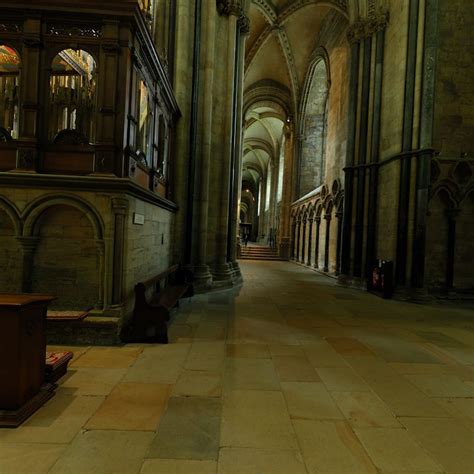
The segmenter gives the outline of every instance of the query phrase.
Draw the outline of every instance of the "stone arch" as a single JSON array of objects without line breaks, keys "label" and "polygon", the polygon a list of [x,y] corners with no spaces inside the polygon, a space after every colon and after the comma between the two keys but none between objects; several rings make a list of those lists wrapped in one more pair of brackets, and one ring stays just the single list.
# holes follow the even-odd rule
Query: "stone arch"
[{"label": "stone arch", "polygon": [[10,292],[14,293],[21,292],[21,250],[18,239],[21,235],[21,221],[20,216],[15,206],[6,198],[0,196],[0,267],[2,270],[0,273],[0,292]]},{"label": "stone arch", "polygon": [[88,218],[94,230],[95,239],[99,241],[103,240],[104,232],[104,225],[100,215],[91,204],[75,195],[55,194],[48,194],[37,199],[29,204],[23,214],[24,225],[23,232],[23,236],[28,237],[36,236],[35,229],[38,219],[47,208],[52,206],[59,205],[69,206],[77,209],[84,213]]},{"label": "stone arch", "polygon": [[0,196],[0,211],[3,211],[10,219],[15,231],[15,236],[22,236],[22,223],[21,219],[20,214],[15,205],[6,198],[7,197]]},{"label": "stone arch", "polygon": [[24,213],[23,241],[29,245],[29,257],[25,261],[23,287],[25,292],[52,293],[58,296],[53,306],[63,309],[83,309],[93,307],[102,308],[104,303],[105,273],[105,258],[104,225],[97,211],[86,201],[76,197],[52,194],[42,197],[30,203]]},{"label": "stone arch", "polygon": [[291,93],[287,88],[278,82],[271,80],[263,80],[257,82],[248,88],[247,89],[244,94],[244,104],[243,108],[244,118],[252,108],[259,107],[269,107],[273,108],[282,114],[283,119],[291,115],[293,115]]}]

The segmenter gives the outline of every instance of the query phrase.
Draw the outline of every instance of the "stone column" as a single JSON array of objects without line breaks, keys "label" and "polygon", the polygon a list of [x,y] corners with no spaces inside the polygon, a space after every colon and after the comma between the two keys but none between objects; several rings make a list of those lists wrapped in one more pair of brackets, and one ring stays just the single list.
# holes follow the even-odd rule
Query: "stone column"
[{"label": "stone column", "polygon": [[284,163],[284,177],[282,189],[282,199],[280,205],[280,222],[278,239],[279,253],[280,257],[285,259],[290,257],[290,246],[291,242],[290,235],[290,221],[292,194],[293,176],[294,146],[294,128],[292,122],[290,121],[286,123],[284,130],[285,138]]},{"label": "stone column", "polygon": [[312,244],[313,224],[314,220],[313,218],[309,218],[309,226],[308,245],[308,254],[307,263],[305,263],[309,266],[311,266],[312,248]]},{"label": "stone column", "polygon": [[355,33],[354,26],[350,31],[348,37],[351,44],[350,59],[350,73],[348,119],[348,135],[346,157],[345,177],[344,182],[345,195],[342,238],[341,261],[341,273],[348,276],[351,272],[351,248],[352,232],[353,210],[354,170],[356,139],[357,111],[359,79],[359,59],[360,49],[359,38]]},{"label": "stone column", "polygon": [[17,237],[16,238],[20,245],[21,257],[20,256],[21,266],[20,270],[21,274],[20,282],[21,280],[21,291],[24,293],[31,293],[33,288],[32,285],[32,280],[34,260],[34,255],[39,241],[39,237],[25,237]]},{"label": "stone column", "polygon": [[304,217],[303,222],[303,231],[301,249],[302,247],[300,262],[304,264],[305,263],[306,243],[306,235],[307,219],[308,218]]},{"label": "stone column", "polygon": [[367,237],[366,248],[365,275],[369,277],[369,269],[373,262],[377,257],[376,243],[377,217],[378,174],[379,170],[378,167],[380,148],[381,124],[382,86],[385,37],[385,32],[383,28],[376,35],[375,41],[376,43],[374,85],[373,117],[372,132],[371,157],[371,164],[369,168],[369,190],[367,220]]},{"label": "stone column", "polygon": [[324,266],[323,271],[328,273],[329,269],[329,259],[330,239],[330,235],[331,217],[331,213],[327,213],[324,217],[326,221],[326,228],[325,249]]},{"label": "stone column", "polygon": [[207,289],[212,285],[212,276],[208,265],[207,244],[208,236],[213,230],[209,228],[209,211],[210,195],[209,191],[212,151],[213,99],[215,56],[214,44],[215,42],[216,18],[215,3],[206,1],[203,6],[203,18],[205,23],[203,47],[201,51],[202,91],[200,105],[201,111],[200,124],[199,128],[201,141],[199,149],[199,165],[197,169],[198,184],[196,189],[198,198],[195,203],[195,211],[199,216],[197,232],[197,247],[196,264],[194,268],[195,285],[200,292]]},{"label": "stone column", "polygon": [[226,26],[227,30],[227,37],[226,48],[221,51],[226,54],[225,59],[227,63],[227,72],[225,88],[225,97],[223,110],[225,115],[225,122],[222,127],[222,141],[225,145],[224,151],[219,160],[223,171],[219,179],[222,195],[220,200],[221,208],[219,213],[216,232],[218,237],[216,244],[216,262],[213,266],[213,279],[221,285],[232,285],[232,275],[231,266],[228,261],[229,247],[232,243],[230,237],[231,228],[229,224],[233,214],[234,179],[235,153],[235,125],[237,101],[236,90],[237,86],[236,79],[240,54],[239,50],[240,44],[237,35],[237,23],[238,19],[237,12],[229,12],[226,16],[220,17],[221,27]]},{"label": "stone column", "polygon": [[296,220],[295,217],[292,221],[291,230],[291,253],[290,257],[293,261],[295,259],[296,251]]},{"label": "stone column", "polygon": [[232,194],[230,216],[228,252],[228,259],[232,266],[234,273],[234,277],[238,280],[242,279],[237,261],[237,247],[238,225],[239,218],[238,211],[238,206],[241,188],[241,179],[243,144],[243,109],[244,73],[245,51],[245,36],[249,31],[249,19],[242,13],[237,22],[239,32],[237,41],[238,53],[235,76],[235,98],[236,100],[234,114],[235,122],[234,126],[233,161],[233,172],[231,182],[231,192]]},{"label": "stone column", "polygon": [[319,216],[317,217],[316,218],[316,229],[315,250],[315,262],[314,266],[317,270],[319,267],[319,256],[320,236],[320,231],[321,217]]},{"label": "stone column", "polygon": [[413,139],[413,134],[416,87],[416,73],[419,13],[419,0],[411,0],[409,8],[408,30],[407,53],[404,106],[402,150],[404,154],[400,161],[400,181],[398,223],[395,279],[395,283],[402,286],[406,284],[408,252],[409,213],[411,193],[410,190],[412,155]]},{"label": "stone column", "polygon": [[300,259],[300,247],[301,227],[301,218],[299,217],[297,221],[296,249],[295,261],[298,262]]},{"label": "stone column", "polygon": [[[367,199],[366,194],[366,179],[369,143],[369,106],[371,94],[374,98],[374,105],[372,125],[372,153],[378,153],[378,142],[380,138],[380,115],[383,48],[383,37],[378,33],[385,29],[388,22],[388,12],[384,10],[369,13],[368,18],[359,20],[350,27],[348,34],[348,39],[351,45],[348,135],[344,188],[345,192],[342,228],[340,262],[340,270],[342,275],[347,276],[351,274],[357,277],[365,276],[364,240],[367,248],[370,237],[365,235]],[[374,74],[372,74],[372,45],[375,34],[377,48]],[[353,217],[354,197],[354,181],[357,177],[355,212]],[[374,207],[368,207],[368,221],[374,216]],[[353,225],[354,227],[354,248],[351,252]],[[356,137],[358,133],[358,150],[356,163]],[[360,67],[360,56],[361,48],[363,53],[362,67]],[[376,177],[372,175],[371,190]],[[351,269],[351,255],[353,259],[353,266]],[[376,224],[367,222],[367,226]],[[360,81],[360,94],[359,98],[359,85]],[[374,245],[370,244],[371,250]],[[372,191],[372,200],[374,195]]]},{"label": "stone column", "polygon": [[453,288],[454,284],[454,267],[455,261],[456,239],[456,224],[457,218],[460,212],[460,209],[447,209],[446,214],[448,221],[448,255],[446,273],[446,285],[448,289]]},{"label": "stone column", "polygon": [[99,309],[103,309],[105,305],[105,290],[106,286],[105,273],[105,244],[104,240],[97,240],[96,242],[98,258],[99,268],[99,284],[98,307]]},{"label": "stone column", "polygon": [[434,152],[431,148],[433,144],[433,131],[434,103],[438,41],[438,26],[439,0],[426,0],[425,5],[423,54],[423,75],[420,120],[420,130],[419,147],[421,151],[417,158],[417,174],[414,242],[413,241],[412,285],[416,288],[424,287],[426,248],[426,218],[428,211],[430,176],[430,167]]},{"label": "stone column", "polygon": [[126,222],[129,204],[128,200],[124,198],[112,198],[112,209],[114,216],[114,239],[113,262],[112,287],[112,305],[121,305],[123,301],[124,260],[125,244],[125,236]]},{"label": "stone column", "polygon": [[366,37],[363,41],[362,87],[360,103],[359,147],[358,154],[357,181],[355,223],[354,250],[353,257],[354,264],[353,273],[355,277],[362,277],[362,264],[365,223],[366,187],[366,170],[368,139],[369,101],[371,74],[371,61],[372,41],[371,37]]},{"label": "stone column", "polygon": [[337,222],[337,233],[336,256],[336,274],[339,275],[341,271],[341,256],[342,234],[342,219],[343,215],[342,211],[338,211],[336,214]]}]

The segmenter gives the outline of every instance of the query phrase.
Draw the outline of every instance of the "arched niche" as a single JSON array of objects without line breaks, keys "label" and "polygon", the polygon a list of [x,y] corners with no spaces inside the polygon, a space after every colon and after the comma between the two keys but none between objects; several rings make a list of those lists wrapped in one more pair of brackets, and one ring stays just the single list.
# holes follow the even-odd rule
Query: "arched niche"
[{"label": "arched niche", "polygon": [[20,225],[18,219],[15,215],[13,210],[0,199],[0,267],[2,270],[0,273],[0,293],[16,293],[21,292],[21,261],[19,244],[16,238],[19,234]]},{"label": "arched niche", "polygon": [[429,204],[429,211],[427,219],[426,253],[429,257],[425,260],[425,272],[426,284],[429,289],[436,290],[446,289],[449,285],[448,276],[450,248],[451,243],[450,240],[450,217],[451,211],[455,208],[455,204],[448,190],[443,188],[437,191],[432,198]]},{"label": "arched niche", "polygon": [[82,49],[67,48],[60,51],[53,59],[51,64],[48,124],[48,136],[50,140],[62,143],[76,142],[87,143],[93,143],[95,139],[96,107],[97,93],[97,65],[95,59],[89,52]]},{"label": "arched niche", "polygon": [[474,253],[474,188],[463,200],[460,205],[459,213],[456,218],[456,245],[454,255],[454,288],[461,290],[469,290],[471,293],[474,289],[474,273],[472,265],[472,257]]},{"label": "arched niche", "polygon": [[0,141],[7,141],[11,139],[17,139],[19,134],[19,98],[20,76],[21,61],[19,55],[15,49],[6,44],[0,44]]},{"label": "arched niche", "polygon": [[72,205],[66,201],[52,200],[39,206],[37,211],[33,210],[25,226],[26,231],[31,231],[36,240],[36,244],[31,265],[31,293],[51,293],[57,295],[58,299],[54,303],[54,307],[62,309],[82,309],[94,307],[101,307],[103,303],[103,293],[102,286],[104,265],[103,260],[104,254],[102,246],[93,218],[79,205]]}]

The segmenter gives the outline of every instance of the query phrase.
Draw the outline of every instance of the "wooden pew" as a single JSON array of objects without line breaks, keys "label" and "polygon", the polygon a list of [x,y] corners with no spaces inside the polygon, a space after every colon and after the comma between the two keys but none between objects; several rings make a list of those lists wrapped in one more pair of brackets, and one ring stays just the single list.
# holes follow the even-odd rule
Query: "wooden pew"
[{"label": "wooden pew", "polygon": [[[122,342],[137,342],[168,343],[167,323],[170,319],[171,310],[179,305],[179,299],[183,297],[190,297],[194,295],[194,291],[192,283],[193,277],[191,272],[184,270],[178,265],[174,265],[146,281],[137,283],[135,287],[135,304],[131,320],[123,326],[120,335]],[[152,298],[148,302],[146,294],[150,289],[154,290]]]}]

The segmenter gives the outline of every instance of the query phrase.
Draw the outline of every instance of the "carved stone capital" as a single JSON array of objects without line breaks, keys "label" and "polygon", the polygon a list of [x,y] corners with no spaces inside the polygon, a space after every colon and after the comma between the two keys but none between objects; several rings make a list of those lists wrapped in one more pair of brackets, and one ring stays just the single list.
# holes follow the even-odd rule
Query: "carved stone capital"
[{"label": "carved stone capital", "polygon": [[37,152],[35,148],[31,147],[19,147],[17,150],[16,163],[17,169],[34,169],[36,160]]},{"label": "carved stone capital", "polygon": [[242,34],[247,35],[250,31],[250,20],[248,16],[242,13],[239,18],[237,23],[238,27]]},{"label": "carved stone capital", "polygon": [[219,14],[228,16],[233,15],[239,17],[243,14],[243,9],[241,4],[241,0],[216,0],[216,6]]},{"label": "carved stone capital", "polygon": [[360,18],[348,28],[347,37],[350,44],[357,43],[366,38],[368,38],[381,31],[385,30],[389,21],[389,13],[385,8],[372,13],[366,18]]},{"label": "carved stone capital", "polygon": [[112,207],[114,211],[115,214],[124,215],[125,215],[127,211],[129,206],[129,202],[127,199],[123,198],[113,198],[112,201]]}]

